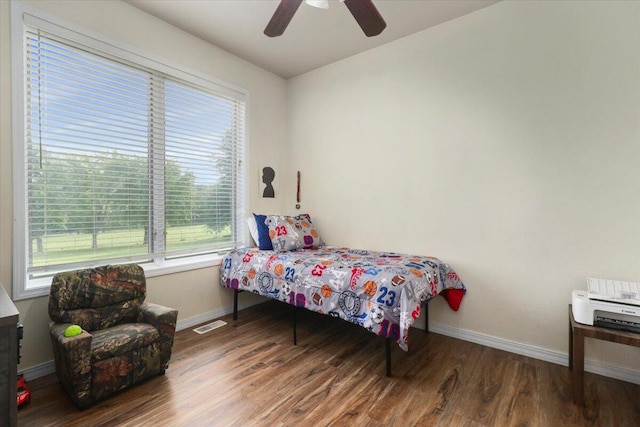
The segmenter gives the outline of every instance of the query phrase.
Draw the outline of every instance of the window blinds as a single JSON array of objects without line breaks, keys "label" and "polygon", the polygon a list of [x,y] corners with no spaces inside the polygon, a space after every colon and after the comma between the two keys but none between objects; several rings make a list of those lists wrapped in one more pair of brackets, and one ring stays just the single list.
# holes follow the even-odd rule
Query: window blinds
[{"label": "window blinds", "polygon": [[245,188],[244,175],[245,101],[217,93],[209,88],[136,64],[33,28],[25,33],[25,120],[27,269],[31,278],[49,271],[103,262],[159,260],[227,249],[241,244],[242,236],[239,229],[244,213]]}]

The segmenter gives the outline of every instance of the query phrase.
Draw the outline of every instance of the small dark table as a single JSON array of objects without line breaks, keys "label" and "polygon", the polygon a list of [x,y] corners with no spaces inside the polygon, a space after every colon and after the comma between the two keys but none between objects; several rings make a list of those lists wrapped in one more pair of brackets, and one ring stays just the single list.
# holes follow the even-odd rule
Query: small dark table
[{"label": "small dark table", "polygon": [[18,351],[17,334],[17,326],[20,314],[0,283],[0,427],[8,426],[12,427],[17,425],[17,355]]},{"label": "small dark table", "polygon": [[572,307],[569,303],[569,317],[570,321],[569,334],[569,368],[572,372],[573,402],[584,406],[584,338],[586,337],[614,342],[616,343],[640,347],[640,334],[629,332],[581,324],[575,321],[572,311]]}]

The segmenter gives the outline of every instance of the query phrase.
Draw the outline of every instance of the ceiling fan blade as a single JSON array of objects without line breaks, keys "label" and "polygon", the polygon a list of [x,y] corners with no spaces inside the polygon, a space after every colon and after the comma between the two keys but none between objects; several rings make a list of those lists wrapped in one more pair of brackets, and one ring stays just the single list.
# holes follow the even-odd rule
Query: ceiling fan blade
[{"label": "ceiling fan blade", "polygon": [[386,23],[371,0],[344,0],[344,3],[347,7],[364,32],[369,37],[378,35],[383,31],[386,26]]},{"label": "ceiling fan blade", "polygon": [[283,34],[298,8],[303,0],[281,0],[281,1],[264,31],[264,34],[270,37],[277,37]]}]

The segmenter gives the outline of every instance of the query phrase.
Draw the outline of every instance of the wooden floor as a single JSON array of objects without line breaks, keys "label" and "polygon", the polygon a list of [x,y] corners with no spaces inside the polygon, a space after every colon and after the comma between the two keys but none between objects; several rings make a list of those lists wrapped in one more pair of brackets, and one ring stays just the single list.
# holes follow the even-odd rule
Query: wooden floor
[{"label": "wooden floor", "polygon": [[18,412],[19,426],[77,425],[90,426],[231,426],[310,426],[314,425],[359,426],[589,426],[640,426],[640,386],[587,373],[585,379],[585,408],[572,404],[570,376],[568,368],[436,334],[413,329],[410,353],[393,346],[393,378],[385,377],[384,340],[354,325],[302,310],[298,317],[298,346],[292,346],[291,307],[275,302],[267,302],[240,312],[239,320],[234,322],[229,315],[223,318],[229,324],[200,336],[190,329],[177,332],[171,363],[165,375],[156,377],[81,411],[73,406],[52,375],[31,381],[32,401]]}]

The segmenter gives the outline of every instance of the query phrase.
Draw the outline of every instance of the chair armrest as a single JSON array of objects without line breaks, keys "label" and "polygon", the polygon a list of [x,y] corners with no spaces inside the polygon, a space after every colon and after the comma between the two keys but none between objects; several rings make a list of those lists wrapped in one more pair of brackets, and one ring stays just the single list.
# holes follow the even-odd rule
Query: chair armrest
[{"label": "chair armrest", "polygon": [[83,330],[81,334],[73,337],[65,337],[64,333],[66,329],[72,323],[51,323],[49,327],[55,359],[57,377],[62,385],[68,392],[76,404],[80,407],[87,407],[92,401],[90,388],[91,384],[91,349],[93,336],[90,333]]},{"label": "chair armrest", "polygon": [[161,335],[164,334],[174,335],[177,321],[178,310],[156,304],[144,302],[140,307],[140,316],[138,320],[141,322],[150,324],[158,329]]},{"label": "chair armrest", "polygon": [[159,331],[160,337],[160,351],[161,369],[164,371],[167,367],[171,354],[178,314],[178,310],[156,304],[144,302],[140,307],[139,321],[153,326]]}]

